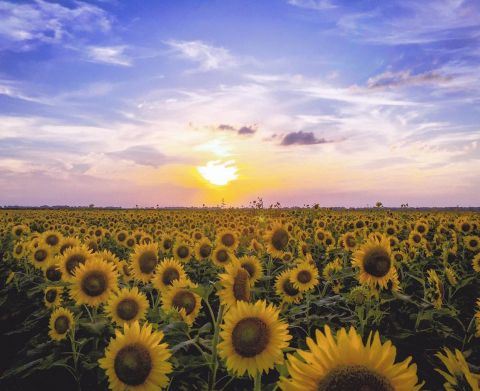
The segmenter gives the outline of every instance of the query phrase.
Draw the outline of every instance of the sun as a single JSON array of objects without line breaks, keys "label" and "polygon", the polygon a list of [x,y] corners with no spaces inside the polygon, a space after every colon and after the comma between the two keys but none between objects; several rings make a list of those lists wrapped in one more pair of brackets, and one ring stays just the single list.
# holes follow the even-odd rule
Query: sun
[{"label": "sun", "polygon": [[222,163],[219,159],[215,161],[209,161],[206,165],[197,167],[198,172],[211,184],[219,186],[223,186],[229,183],[229,182],[238,178],[237,169],[235,165],[235,161],[231,160]]}]

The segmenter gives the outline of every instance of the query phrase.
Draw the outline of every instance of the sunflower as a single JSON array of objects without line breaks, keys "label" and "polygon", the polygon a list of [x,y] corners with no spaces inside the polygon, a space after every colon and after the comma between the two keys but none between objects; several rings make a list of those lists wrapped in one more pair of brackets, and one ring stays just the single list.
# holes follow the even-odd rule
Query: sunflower
[{"label": "sunflower", "polygon": [[135,237],[133,235],[129,235],[125,240],[124,245],[128,248],[133,249],[137,243],[136,242]]},{"label": "sunflower", "polygon": [[81,245],[81,243],[80,239],[73,237],[66,237],[61,240],[59,246],[59,254],[62,256],[67,249]]},{"label": "sunflower", "polygon": [[185,271],[181,263],[173,258],[169,259],[165,259],[158,264],[156,268],[155,273],[152,279],[152,284],[154,288],[161,292],[165,292],[169,288],[170,288],[173,282],[177,280],[186,280],[187,278]]},{"label": "sunflower", "polygon": [[51,249],[52,252],[55,253],[57,252],[60,246],[63,236],[58,232],[51,230],[49,230],[42,233],[40,240]]},{"label": "sunflower", "polygon": [[385,289],[388,282],[391,278],[394,268],[394,260],[392,256],[388,238],[382,236],[381,239],[370,237],[353,255],[352,266],[360,269],[357,277],[361,284],[369,285],[373,287],[378,285]]},{"label": "sunflower", "polygon": [[161,248],[163,252],[168,252],[171,250],[172,250],[174,242],[173,238],[169,235],[165,235],[162,237],[161,244]]},{"label": "sunflower", "polygon": [[193,292],[190,288],[195,288],[198,286],[188,280],[174,280],[170,288],[165,291],[162,296],[162,309],[165,311],[174,310],[179,313],[184,322],[191,326],[200,312],[201,306],[201,300],[200,296]]},{"label": "sunflower", "polygon": [[14,259],[19,260],[26,254],[28,250],[25,244],[19,241],[14,244],[12,252]]},{"label": "sunflower", "polygon": [[240,263],[241,267],[243,267],[248,273],[251,286],[252,286],[263,277],[263,268],[262,263],[260,259],[254,256],[244,256],[237,259]]},{"label": "sunflower", "polygon": [[265,238],[267,245],[267,250],[269,254],[273,257],[277,258],[281,258],[284,252],[288,251],[288,246],[290,238],[290,235],[286,227],[279,223],[275,223],[272,228],[267,234]]},{"label": "sunflower", "polygon": [[118,289],[117,282],[118,275],[113,265],[100,259],[102,258],[93,257],[85,263],[78,266],[75,270],[75,275],[70,288],[70,295],[78,305],[87,304],[91,306],[96,307],[107,301],[110,294]]},{"label": "sunflower", "polygon": [[217,345],[220,357],[226,360],[226,367],[241,377],[246,371],[252,377],[259,373],[267,372],[277,364],[283,363],[283,349],[288,347],[291,337],[288,332],[288,324],[279,318],[279,310],[272,304],[268,305],[263,300],[253,303],[240,301],[226,312],[220,334],[223,341]]},{"label": "sunflower", "polygon": [[480,299],[478,299],[476,303],[477,305],[477,309],[475,313],[476,332],[476,337],[480,337]]},{"label": "sunflower", "polygon": [[19,238],[23,235],[25,235],[29,233],[30,231],[29,227],[27,225],[21,224],[19,224],[12,227],[11,232],[14,237]]},{"label": "sunflower", "polygon": [[115,240],[120,244],[124,244],[128,237],[128,232],[124,230],[120,230],[115,233]]},{"label": "sunflower", "polygon": [[59,268],[59,256],[55,256],[57,257],[52,257],[48,259],[44,269],[43,268],[44,275],[46,279],[47,280],[51,282],[56,282],[61,280],[62,274]]},{"label": "sunflower", "polygon": [[220,267],[224,267],[234,259],[236,259],[235,257],[226,247],[220,246],[221,247],[216,247],[213,252],[212,258],[212,262],[217,266]]},{"label": "sunflower", "polygon": [[66,308],[60,307],[53,312],[50,317],[49,324],[49,335],[52,340],[59,341],[65,339],[67,334],[71,329],[75,327],[74,316],[72,312]]},{"label": "sunflower", "polygon": [[57,307],[61,305],[63,288],[51,286],[44,289],[44,302],[46,307],[49,308]]},{"label": "sunflower", "polygon": [[454,269],[451,267],[447,265],[446,267],[445,265],[445,275],[450,285],[454,286],[456,285],[458,281],[458,277]]},{"label": "sunflower", "polygon": [[341,246],[346,250],[350,251],[354,251],[357,247],[357,240],[355,234],[351,232],[346,232],[341,236],[340,241]]},{"label": "sunflower", "polygon": [[47,266],[52,255],[52,249],[47,245],[39,242],[37,247],[31,248],[30,255],[30,262],[37,268],[43,270]]},{"label": "sunflower", "polygon": [[428,224],[422,221],[420,221],[415,224],[414,230],[423,236],[425,236],[428,232],[429,229]]},{"label": "sunflower", "polygon": [[160,331],[152,331],[152,324],[146,324],[140,327],[138,322],[134,322],[130,327],[126,322],[122,333],[119,329],[115,333],[115,337],[110,340],[105,352],[105,357],[99,360],[100,367],[106,371],[109,383],[109,388],[113,391],[154,391],[165,387],[169,384],[168,374],[172,372],[172,365],[168,360],[172,355],[166,343],[160,343],[165,335]]},{"label": "sunflower", "polygon": [[70,248],[68,248],[60,258],[59,261],[59,268],[61,272],[63,280],[68,281],[73,281],[75,269],[80,265],[83,264],[92,257],[92,253],[89,249],[82,245],[83,246],[77,246]]},{"label": "sunflower", "polygon": [[463,238],[465,249],[466,247],[469,251],[476,252],[480,249],[480,239],[478,236],[472,235],[468,235]]},{"label": "sunflower", "polygon": [[288,269],[279,274],[276,279],[275,284],[275,288],[276,294],[282,298],[282,303],[298,303],[301,299],[303,295],[301,291],[294,286],[291,279],[292,271],[291,269]]},{"label": "sunflower", "polygon": [[173,248],[173,254],[175,258],[176,259],[181,262],[186,262],[190,261],[192,255],[190,247],[187,241],[183,240],[178,240],[175,244]]},{"label": "sunflower", "polygon": [[250,302],[250,276],[248,271],[242,267],[238,260],[230,263],[225,267],[226,273],[218,275],[222,288],[217,293],[220,299],[221,304],[224,305],[228,308],[234,305],[239,301]]},{"label": "sunflower", "polygon": [[411,246],[416,247],[422,247],[425,240],[421,234],[416,231],[411,231],[409,235],[408,242]]},{"label": "sunflower", "polygon": [[475,271],[479,273],[480,273],[480,254],[479,252],[472,260],[472,266],[474,270]]},{"label": "sunflower", "polygon": [[298,357],[290,354],[287,357],[287,366],[289,377],[281,377],[279,381],[280,388],[285,391],[323,391],[358,390],[393,391],[413,391],[420,390],[423,384],[418,384],[416,364],[410,364],[411,357],[399,363],[395,363],[396,349],[390,341],[381,344],[379,333],[370,334],[365,345],[353,326],[348,332],[342,327],[334,337],[330,329],[326,324],[323,332],[316,330],[316,341],[308,337],[306,342],[310,351],[297,350]]},{"label": "sunflower", "polygon": [[146,244],[135,245],[134,252],[131,256],[131,263],[130,265],[133,278],[139,281],[146,283],[150,281],[152,277],[156,267],[159,261],[158,252],[158,247],[156,243],[152,243]]},{"label": "sunflower", "polygon": [[258,241],[256,239],[252,239],[248,248],[252,251],[258,254],[262,253],[264,249],[262,244]]},{"label": "sunflower", "polygon": [[209,239],[205,237],[204,236],[201,240],[196,243],[195,248],[195,256],[197,260],[205,260],[209,258],[211,256],[212,252],[212,245]]},{"label": "sunflower", "polygon": [[217,232],[216,240],[216,244],[219,245],[226,247],[232,250],[236,249],[239,243],[237,234],[234,231],[230,230],[223,230],[218,233]]},{"label": "sunflower", "polygon": [[305,292],[313,289],[318,283],[318,277],[319,275],[318,270],[315,265],[307,261],[304,261],[296,266],[291,272],[290,278],[292,282],[293,286],[301,292]]},{"label": "sunflower", "polygon": [[106,314],[116,323],[121,326],[125,323],[132,324],[133,322],[145,319],[145,318],[149,304],[147,298],[144,293],[140,292],[136,286],[132,288],[123,288],[115,294],[111,295],[105,308]]},{"label": "sunflower", "polygon": [[466,361],[464,356],[459,350],[455,349],[455,355],[451,350],[444,348],[445,353],[441,352],[436,353],[435,356],[443,363],[447,370],[447,372],[437,368],[434,369],[445,378],[444,387],[446,391],[467,390],[476,391],[480,391],[480,384],[479,382],[480,378],[478,375],[472,374]]},{"label": "sunflower", "polygon": [[425,287],[425,298],[433,304],[436,309],[441,309],[443,301],[444,289],[443,284],[435,270],[429,269],[427,272],[427,283]]}]

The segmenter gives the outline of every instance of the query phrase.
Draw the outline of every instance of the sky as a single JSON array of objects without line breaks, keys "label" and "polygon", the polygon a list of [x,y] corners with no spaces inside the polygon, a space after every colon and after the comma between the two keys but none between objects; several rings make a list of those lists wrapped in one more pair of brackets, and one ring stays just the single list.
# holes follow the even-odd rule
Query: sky
[{"label": "sky", "polygon": [[243,206],[260,196],[268,204],[363,207],[380,201],[387,206],[480,206],[480,0],[300,0],[134,1],[106,0],[92,1],[0,0],[0,205],[15,205],[182,206],[218,205]]}]

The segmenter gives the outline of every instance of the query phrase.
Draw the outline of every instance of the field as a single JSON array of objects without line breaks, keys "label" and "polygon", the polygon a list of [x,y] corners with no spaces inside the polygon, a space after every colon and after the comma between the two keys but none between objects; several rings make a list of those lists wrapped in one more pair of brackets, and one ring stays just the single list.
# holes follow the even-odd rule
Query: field
[{"label": "field", "polygon": [[0,389],[5,390],[191,390],[406,390],[480,390],[480,215],[474,212],[371,209],[367,210],[293,209],[251,209],[121,210],[0,210],[0,284],[1,344]]}]

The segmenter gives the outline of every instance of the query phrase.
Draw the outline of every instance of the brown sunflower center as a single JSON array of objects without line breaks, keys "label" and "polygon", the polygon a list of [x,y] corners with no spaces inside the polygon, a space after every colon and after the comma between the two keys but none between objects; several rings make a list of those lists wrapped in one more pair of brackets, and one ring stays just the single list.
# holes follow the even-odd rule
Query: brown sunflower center
[{"label": "brown sunflower center", "polygon": [[297,279],[300,283],[305,284],[311,281],[312,279],[312,275],[310,271],[306,270],[301,270],[297,275]]},{"label": "brown sunflower center", "polygon": [[176,252],[177,252],[178,257],[182,259],[187,258],[189,254],[189,250],[187,246],[183,245],[182,245],[178,247]]},{"label": "brown sunflower center", "polygon": [[229,257],[227,251],[222,249],[217,252],[216,257],[218,262],[223,263],[227,261],[228,261]]},{"label": "brown sunflower center", "polygon": [[421,225],[420,224],[417,228],[417,231],[420,233],[424,233],[426,230],[425,226]]},{"label": "brown sunflower center", "polygon": [[275,231],[272,236],[271,242],[274,248],[279,251],[283,251],[287,246],[288,245],[289,237],[288,232],[282,228],[280,228]]},{"label": "brown sunflower center", "polygon": [[126,239],[126,234],[122,232],[123,233],[119,233],[117,236],[117,239],[122,242]]},{"label": "brown sunflower center", "polygon": [[55,319],[54,326],[55,331],[59,334],[64,334],[68,331],[69,327],[69,322],[70,324],[68,317],[64,315],[61,315]]},{"label": "brown sunflower center", "polygon": [[165,250],[169,250],[172,246],[172,241],[169,239],[167,239],[163,241],[163,247]]},{"label": "brown sunflower center", "polygon": [[475,239],[471,239],[469,242],[469,245],[472,247],[477,247],[478,243],[479,242]]},{"label": "brown sunflower center", "polygon": [[69,256],[66,262],[66,269],[69,274],[73,276],[74,269],[79,265],[85,263],[86,261],[86,257],[82,254],[71,254],[73,255]]},{"label": "brown sunflower center", "polygon": [[349,248],[355,247],[356,243],[355,238],[351,236],[348,236],[346,240],[347,247],[351,247]]},{"label": "brown sunflower center", "polygon": [[232,332],[232,343],[236,353],[243,357],[250,358],[262,353],[268,345],[270,338],[270,332],[265,322],[257,317],[249,317],[241,320],[237,323]]},{"label": "brown sunflower center", "polygon": [[383,277],[388,274],[391,266],[391,261],[390,257],[386,251],[380,248],[378,249],[374,249],[370,251],[365,255],[364,262],[364,268],[367,273],[376,277]]},{"label": "brown sunflower center", "polygon": [[45,298],[47,302],[52,303],[54,302],[57,296],[57,291],[55,289],[51,289],[47,291],[45,295]]},{"label": "brown sunflower center", "polygon": [[470,224],[466,223],[463,223],[461,226],[461,228],[463,232],[467,232],[470,231]]},{"label": "brown sunflower center", "polygon": [[17,245],[15,249],[15,253],[18,255],[22,253],[23,249],[23,246],[21,245]]},{"label": "brown sunflower center", "polygon": [[164,270],[162,277],[162,281],[164,285],[171,285],[174,281],[179,279],[180,278],[180,274],[176,268],[172,267],[169,267]]},{"label": "brown sunflower center", "polygon": [[133,238],[129,238],[126,242],[127,246],[129,247],[133,247],[135,244],[135,239]]},{"label": "brown sunflower center", "polygon": [[227,233],[223,235],[221,239],[222,244],[228,247],[232,247],[235,241],[235,240],[234,236],[230,233]]},{"label": "brown sunflower center", "polygon": [[147,274],[149,274],[153,272],[158,262],[157,254],[153,251],[144,251],[139,257],[139,267],[142,273]]},{"label": "brown sunflower center", "polygon": [[99,296],[104,293],[107,287],[107,279],[104,273],[97,271],[91,271],[86,274],[83,278],[81,284],[82,291],[87,295],[93,297]]},{"label": "brown sunflower center", "polygon": [[389,380],[385,377],[363,366],[357,365],[350,366],[341,366],[330,371],[320,382],[317,391],[394,391],[394,388]]},{"label": "brown sunflower center", "polygon": [[249,302],[250,298],[249,274],[244,268],[240,268],[237,273],[234,279],[233,289],[233,293],[236,300]]},{"label": "brown sunflower center", "polygon": [[139,310],[139,306],[136,300],[129,298],[127,298],[120,301],[117,306],[117,314],[122,320],[126,320],[128,321],[132,319],[137,315]]},{"label": "brown sunflower center", "polygon": [[211,253],[211,246],[207,244],[204,244],[200,247],[200,251],[199,251],[202,258],[207,258]]},{"label": "brown sunflower center", "polygon": [[46,271],[46,276],[48,280],[53,281],[59,281],[61,278],[61,273],[54,264],[53,266],[48,267]]},{"label": "brown sunflower center", "polygon": [[23,231],[22,228],[17,228],[15,231],[15,235],[18,236],[20,236],[21,235]]},{"label": "brown sunflower center", "polygon": [[[395,233],[395,229],[392,227],[388,227],[386,231],[387,234],[389,235],[393,235]],[[423,232],[421,231],[419,230],[419,232]]]},{"label": "brown sunflower center", "polygon": [[46,251],[42,249],[37,249],[34,254],[34,257],[37,262],[44,262],[48,255]]},{"label": "brown sunflower center", "polygon": [[187,315],[191,314],[194,310],[196,305],[196,302],[195,297],[193,293],[185,290],[184,290],[175,294],[172,300],[172,304],[174,308],[175,307],[179,309],[185,309],[186,315]]},{"label": "brown sunflower center", "polygon": [[150,374],[152,367],[152,361],[151,356],[147,348],[140,344],[135,343],[126,346],[119,350],[114,361],[114,367],[115,373],[120,380],[129,386],[138,386],[144,383]]},{"label": "brown sunflower center", "polygon": [[256,271],[256,269],[254,265],[252,263],[246,262],[241,265],[243,269],[245,269],[248,273],[250,277],[250,278],[254,276]]},{"label": "brown sunflower center", "polygon": [[54,234],[51,234],[46,237],[46,243],[51,246],[55,246],[57,245],[59,241],[59,237],[58,236]]},{"label": "brown sunflower center", "polygon": [[324,233],[322,232],[317,232],[317,236],[316,234],[318,240],[322,241],[325,237]]},{"label": "brown sunflower center", "polygon": [[290,280],[291,279],[286,279],[283,283],[282,287],[285,294],[289,296],[296,296],[299,292],[299,290],[294,287]]},{"label": "brown sunflower center", "polygon": [[421,241],[421,236],[417,234],[414,234],[412,238],[415,243],[420,243]]}]

